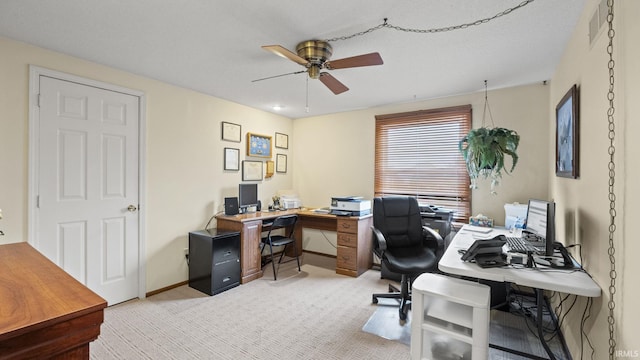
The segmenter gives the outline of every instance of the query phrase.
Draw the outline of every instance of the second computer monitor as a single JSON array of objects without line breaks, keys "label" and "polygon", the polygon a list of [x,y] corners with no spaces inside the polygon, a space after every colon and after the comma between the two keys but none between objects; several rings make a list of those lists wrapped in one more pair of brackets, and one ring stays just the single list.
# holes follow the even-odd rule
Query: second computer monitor
[{"label": "second computer monitor", "polygon": [[555,234],[555,203],[553,202],[541,200],[531,199],[528,204],[526,226],[526,230],[541,239],[544,239],[545,243],[545,256],[552,256],[554,252]]}]

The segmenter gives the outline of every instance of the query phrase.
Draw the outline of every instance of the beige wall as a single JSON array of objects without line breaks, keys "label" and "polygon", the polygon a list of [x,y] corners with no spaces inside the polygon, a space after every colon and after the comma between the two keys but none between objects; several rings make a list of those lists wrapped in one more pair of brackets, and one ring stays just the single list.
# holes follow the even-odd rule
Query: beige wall
[{"label": "beige wall", "polygon": [[[213,214],[223,209],[223,197],[237,195],[237,186],[241,179],[241,172],[223,172],[223,147],[240,148],[243,160],[246,146],[244,135],[247,131],[268,135],[279,132],[291,135],[293,128],[290,119],[257,110],[174,86],[6,39],[0,37],[0,147],[0,207],[3,211],[4,219],[0,220],[0,228],[6,235],[0,238],[0,243],[27,241],[28,118],[28,68],[30,64],[138,90],[145,92],[147,102],[146,113],[147,141],[146,156],[146,261],[147,291],[152,291],[187,280],[187,269],[183,249],[188,247],[187,235],[189,231],[203,228]],[[259,184],[259,197],[266,203],[277,190],[291,188],[293,165],[286,174],[277,174]],[[243,141],[238,143],[220,141],[221,120],[242,125]],[[290,136],[290,146],[295,143],[295,138]]]},{"label": "beige wall", "polygon": [[[609,141],[607,112],[608,102],[606,95],[609,84],[606,47],[609,41],[606,32],[602,33],[593,45],[588,44],[588,22],[598,1],[590,0],[551,82],[551,105],[556,104],[572,84],[578,84],[580,91],[580,178],[576,180],[551,176],[551,192],[557,203],[557,233],[571,243],[582,244],[583,264],[603,289],[603,296],[595,300],[591,313],[593,317],[587,322],[586,330],[596,349],[595,359],[607,358],[609,333],[607,318],[609,313],[607,303],[610,299],[608,288],[610,283],[609,272],[611,265],[608,254],[609,241],[608,152]],[[640,117],[640,105],[637,100],[640,95],[640,70],[638,66],[640,27],[637,20],[640,16],[640,1],[623,0],[616,2],[614,56],[616,63],[615,71],[616,175],[615,186],[616,200],[615,267],[617,273],[615,303],[615,331],[618,345],[616,350],[640,352],[640,342],[637,335],[640,331],[640,311],[636,305],[640,292],[636,280],[631,277],[639,272],[640,266],[634,256],[640,249],[630,224],[639,216],[637,207],[638,189],[633,185],[640,175],[640,167],[631,154],[640,154],[640,144],[632,136],[640,134],[638,121],[631,121]],[[566,324],[564,332],[573,354],[578,354],[580,339],[580,319],[586,302],[581,298]]]},{"label": "beige wall", "polygon": [[[373,198],[374,186],[375,115],[469,104],[473,107],[473,127],[481,127],[484,104],[484,89],[476,93],[439,99],[387,106],[370,109],[294,120],[294,131],[296,143],[294,148],[296,171],[294,175],[294,187],[298,190],[305,205],[318,207],[329,206],[331,196],[357,195],[369,199]],[[505,224],[504,204],[515,202],[526,203],[529,198],[548,198],[549,158],[552,148],[548,135],[550,131],[549,110],[549,85],[543,85],[542,80],[539,84],[489,91],[488,98],[495,126],[507,127],[517,131],[521,136],[519,151],[519,162],[512,175],[504,175],[497,195],[490,195],[489,180],[480,180],[478,189],[472,191],[472,214],[481,213],[495,219],[497,224]],[[335,254],[335,248],[322,239],[314,241],[313,237],[322,237],[316,232],[310,232],[304,236],[305,246],[313,246],[314,251]],[[485,126],[492,126],[488,114],[485,118]],[[482,89],[484,84],[480,83],[477,88]],[[322,236],[333,235],[326,232]]]}]

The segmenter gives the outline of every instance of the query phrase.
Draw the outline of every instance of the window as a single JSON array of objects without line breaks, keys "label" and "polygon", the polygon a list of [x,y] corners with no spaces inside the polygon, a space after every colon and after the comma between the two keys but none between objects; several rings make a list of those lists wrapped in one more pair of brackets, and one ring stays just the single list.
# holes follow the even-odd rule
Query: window
[{"label": "window", "polygon": [[443,207],[454,211],[454,220],[467,222],[471,212],[470,183],[464,160],[458,149],[459,140],[465,136],[471,127],[471,105],[376,116],[375,178],[374,189],[375,196],[396,195],[416,196],[420,203]]}]

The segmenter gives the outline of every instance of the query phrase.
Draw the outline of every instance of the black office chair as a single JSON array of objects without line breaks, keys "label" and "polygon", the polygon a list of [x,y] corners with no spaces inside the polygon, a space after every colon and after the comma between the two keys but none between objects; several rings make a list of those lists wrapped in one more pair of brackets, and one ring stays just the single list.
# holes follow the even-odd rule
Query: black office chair
[{"label": "black office chair", "polygon": [[[274,260],[273,251],[273,246],[284,246],[278,262],[280,264],[285,253],[286,247],[293,244],[295,254],[298,267],[298,271],[300,271],[300,265],[296,243],[294,237],[295,225],[297,221],[297,215],[285,215],[275,218],[269,228],[267,236],[261,239],[261,256],[267,244],[270,249],[270,260],[272,264],[274,276],[274,280],[277,280],[277,272]],[[282,235],[272,233],[276,230],[285,228],[284,232],[288,231],[288,234]]]},{"label": "black office chair", "polygon": [[389,298],[396,299],[400,302],[399,315],[401,320],[406,320],[411,302],[411,283],[419,275],[426,272],[436,272],[439,259],[443,251],[444,242],[441,236],[435,231],[427,226],[423,226],[418,203],[416,198],[404,196],[392,196],[373,199],[373,229],[374,252],[390,271],[401,274],[401,290],[389,283],[389,293],[373,294],[372,300],[373,304],[378,304],[378,298]]}]

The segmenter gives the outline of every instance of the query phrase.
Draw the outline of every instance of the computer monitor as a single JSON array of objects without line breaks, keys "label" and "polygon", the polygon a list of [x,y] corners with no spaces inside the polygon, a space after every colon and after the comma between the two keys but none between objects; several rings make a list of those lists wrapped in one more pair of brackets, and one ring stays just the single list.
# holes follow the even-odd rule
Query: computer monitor
[{"label": "computer monitor", "polygon": [[542,200],[530,199],[528,203],[526,225],[526,231],[533,234],[542,241],[545,241],[545,256],[552,256],[554,252],[555,236],[555,204],[556,203]]},{"label": "computer monitor", "polygon": [[258,205],[258,197],[257,184],[253,183],[254,184],[239,184],[239,202],[238,206],[244,213],[247,208]]}]

